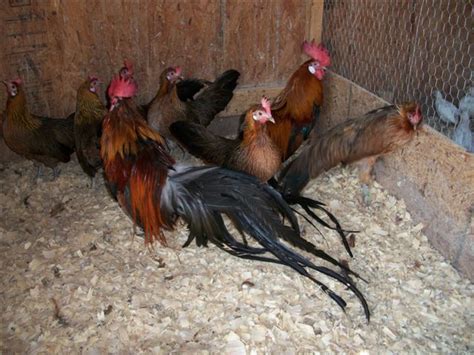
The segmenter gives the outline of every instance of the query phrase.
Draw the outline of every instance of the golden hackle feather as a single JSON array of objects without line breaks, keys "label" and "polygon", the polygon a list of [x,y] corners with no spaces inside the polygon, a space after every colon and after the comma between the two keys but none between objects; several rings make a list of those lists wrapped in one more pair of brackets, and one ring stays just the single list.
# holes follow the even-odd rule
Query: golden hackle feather
[{"label": "golden hackle feather", "polygon": [[258,124],[252,117],[254,112],[262,106],[259,105],[254,105],[246,112],[244,120],[244,125],[242,131],[242,145],[247,146],[253,143],[256,139],[259,134],[264,130],[267,125]]},{"label": "golden hackle feather", "polygon": [[[138,151],[138,144],[139,140],[151,140],[160,144],[164,144],[162,137],[158,132],[151,129],[141,117],[136,118],[132,115],[140,113],[134,110],[122,106],[118,109],[121,115],[108,114],[104,121],[104,130],[106,129],[107,133],[103,139],[103,144],[101,144],[101,154],[105,160],[110,161],[114,159],[118,153],[122,159],[129,155],[136,155]],[[120,115],[129,116],[133,116],[125,119]]]},{"label": "golden hackle feather", "polygon": [[140,223],[145,231],[145,243],[152,243],[157,239],[162,245],[167,245],[166,240],[161,230],[164,227],[168,229],[172,227],[164,222],[160,212],[160,201],[162,189],[166,181],[168,172],[168,168],[164,166],[158,166],[153,163],[154,155],[141,154],[137,159],[133,168],[129,182],[131,207],[133,220]]},{"label": "golden hackle feather", "polygon": [[[118,199],[122,206],[132,217],[134,222],[142,226],[145,232],[145,243],[151,243],[156,240],[164,244],[167,243],[160,229],[172,227],[165,224],[160,212],[160,202],[161,190],[167,179],[168,166],[174,164],[174,160],[163,150],[163,140],[159,133],[149,128],[142,118],[131,100],[124,100],[120,106],[107,115],[104,121],[101,145],[101,155],[104,162],[104,169],[107,180],[117,186],[118,194]],[[125,192],[128,187],[128,196]]]},{"label": "golden hackle feather", "polygon": [[27,103],[26,96],[25,92],[21,86],[18,86],[18,91],[16,96],[12,97],[9,96],[7,102],[7,107],[6,111],[10,120],[15,124],[20,125],[25,128],[29,130],[33,130],[39,128],[41,125],[41,120],[34,116],[30,114]]},{"label": "golden hackle feather", "polygon": [[98,95],[94,93],[89,90],[90,86],[90,80],[86,80],[80,87],[77,93],[76,112],[82,112],[81,116],[76,114],[75,119],[76,123],[82,124],[95,123],[93,122],[99,118],[101,119],[107,112]]}]

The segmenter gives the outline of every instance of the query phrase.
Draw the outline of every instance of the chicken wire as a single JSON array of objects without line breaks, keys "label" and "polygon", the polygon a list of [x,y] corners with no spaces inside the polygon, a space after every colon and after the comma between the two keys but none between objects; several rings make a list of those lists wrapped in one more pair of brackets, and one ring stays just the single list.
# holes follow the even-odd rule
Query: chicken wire
[{"label": "chicken wire", "polygon": [[[435,93],[438,89],[444,98],[457,106],[473,85],[473,37],[472,30],[473,8],[472,1],[466,0],[324,0],[323,41],[330,51],[332,59],[332,70],[390,102],[396,103],[415,100],[421,104],[425,122],[443,134],[452,138],[456,125],[445,121],[440,118],[435,106]],[[471,129],[474,120],[471,116]]]}]

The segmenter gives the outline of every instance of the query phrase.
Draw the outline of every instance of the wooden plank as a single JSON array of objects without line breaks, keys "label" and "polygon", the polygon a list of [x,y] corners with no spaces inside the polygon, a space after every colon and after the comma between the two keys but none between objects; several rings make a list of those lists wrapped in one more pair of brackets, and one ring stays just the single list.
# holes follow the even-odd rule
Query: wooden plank
[{"label": "wooden plank", "polygon": [[228,0],[226,4],[225,13],[226,18],[224,30],[225,35],[224,40],[224,62],[227,67],[231,67],[239,70],[242,74],[240,82],[246,84],[253,82],[261,83],[270,77],[272,70],[276,67],[276,63],[269,63],[269,58],[272,58],[273,48],[269,43],[275,43],[276,36],[273,27],[275,20],[273,16],[274,12],[274,3],[263,0],[259,0],[246,3],[242,7],[242,2],[238,0]]},{"label": "wooden plank", "polygon": [[394,195],[404,200],[415,222],[422,222],[425,227],[423,231],[428,237],[432,245],[437,249],[453,264],[473,280],[474,276],[474,266],[471,252],[470,257],[459,258],[463,253],[463,249],[470,250],[474,247],[473,240],[468,238],[471,233],[470,227],[474,197],[474,155],[469,153],[430,127],[426,125],[419,133],[417,138],[405,147],[384,158],[381,162],[376,165],[376,174],[377,180]]},{"label": "wooden plank", "polygon": [[182,65],[185,75],[198,77],[213,80],[222,69],[221,32],[221,21],[220,2],[212,0],[188,1],[168,1],[164,0],[155,4],[145,1],[147,5],[149,40],[148,54],[149,64],[146,74],[141,79],[150,83],[146,86],[147,98],[151,98],[157,90],[158,78],[164,68],[173,65]]},{"label": "wooden plank", "polygon": [[266,86],[264,87],[249,87],[237,88],[234,92],[234,96],[233,98],[225,110],[219,114],[219,117],[224,117],[240,115],[242,114],[252,105],[260,102],[263,95],[271,99],[275,97],[280,93],[284,86]]},{"label": "wooden plank", "polygon": [[305,19],[305,2],[294,2],[279,0],[272,1],[260,0],[249,2],[243,2],[239,0],[227,0],[225,4],[225,18],[223,24],[224,41],[223,56],[225,66],[234,68],[242,72],[241,84],[261,85],[267,83],[273,83],[286,80],[301,62],[300,46],[305,36],[305,21],[300,19]]},{"label": "wooden plank", "polygon": [[[57,16],[57,9],[56,4],[52,2],[39,3],[28,1],[9,1],[2,7],[1,18],[3,30],[1,34],[3,45],[1,55],[4,79],[20,77],[24,80],[28,101],[34,112],[58,116],[62,114],[61,105],[62,98],[60,85],[61,79],[62,48],[59,41],[54,37],[53,33],[60,33],[61,18]],[[2,99],[6,101],[6,94],[3,89]]]},{"label": "wooden plank", "polygon": [[301,45],[306,38],[306,25],[304,21],[305,15],[306,7],[303,1],[282,1],[276,8],[277,21],[275,24],[275,30],[277,34],[276,51],[271,58],[272,63],[275,63],[275,71],[272,72],[272,78],[268,78],[267,83],[273,78],[273,82],[278,82],[285,83],[293,73],[303,62],[307,60],[307,56],[301,52]]},{"label": "wooden plank", "polygon": [[[45,115],[64,116],[75,108],[76,89],[89,74],[98,75],[106,84],[122,64],[125,57],[135,61],[135,75],[140,87],[138,101],[147,102],[157,90],[159,73],[168,65],[183,65],[185,75],[212,79],[225,69],[234,68],[242,72],[240,84],[255,85],[265,85],[285,82],[302,61],[300,45],[307,35],[306,26],[307,5],[311,1],[259,0],[245,3],[239,0],[160,1],[132,0],[127,1],[107,0],[71,1],[66,2],[54,1],[49,2],[24,0],[14,0],[15,6],[6,5],[1,15],[2,32],[0,36],[8,48],[0,54],[0,67],[6,77],[22,76],[26,84],[29,105],[32,111]],[[0,97],[5,103],[6,97],[4,91]]]},{"label": "wooden plank", "polygon": [[310,8],[309,11],[310,16],[309,18],[308,39],[314,39],[318,43],[322,41],[323,22],[324,0],[310,0],[309,3]]}]

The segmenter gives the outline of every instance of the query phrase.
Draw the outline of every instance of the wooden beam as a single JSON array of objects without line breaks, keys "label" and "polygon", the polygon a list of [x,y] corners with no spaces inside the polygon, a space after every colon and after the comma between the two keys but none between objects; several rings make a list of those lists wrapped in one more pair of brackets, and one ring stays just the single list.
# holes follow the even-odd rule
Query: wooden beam
[{"label": "wooden beam", "polygon": [[324,0],[310,0],[310,8],[309,10],[310,14],[309,18],[308,35],[308,39],[315,39],[317,43],[321,42],[322,38],[323,20]]},{"label": "wooden beam", "polygon": [[233,98],[227,107],[226,110],[220,113],[218,117],[224,117],[240,115],[245,112],[245,111],[249,106],[260,102],[261,99],[264,95],[271,99],[275,97],[280,93],[284,86],[279,85],[277,86],[255,87],[249,87],[239,88],[234,91],[234,96]]}]

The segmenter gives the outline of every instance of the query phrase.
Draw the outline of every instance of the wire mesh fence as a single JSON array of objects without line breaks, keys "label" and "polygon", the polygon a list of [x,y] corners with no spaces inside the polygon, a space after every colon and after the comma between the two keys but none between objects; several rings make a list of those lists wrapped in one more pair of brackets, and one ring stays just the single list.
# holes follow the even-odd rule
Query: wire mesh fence
[{"label": "wire mesh fence", "polygon": [[[473,42],[473,2],[468,0],[325,0],[323,22],[323,41],[330,51],[332,58],[332,70],[354,82],[388,101],[396,103],[414,100],[421,104],[426,123],[447,136],[455,138],[455,131],[459,125],[460,111],[453,111],[454,121],[450,122],[443,110],[447,107],[454,109],[451,103],[458,109],[461,101],[470,91],[473,86]],[[448,103],[436,98],[437,90]]]}]

